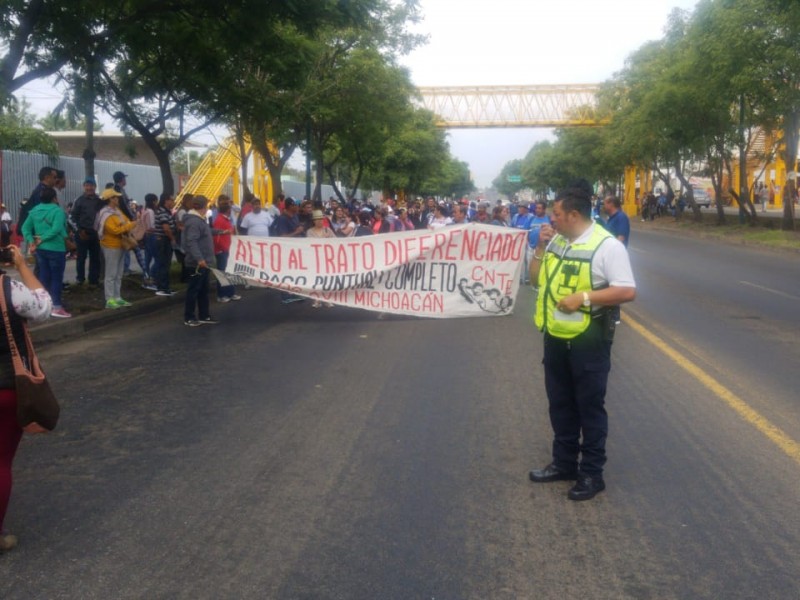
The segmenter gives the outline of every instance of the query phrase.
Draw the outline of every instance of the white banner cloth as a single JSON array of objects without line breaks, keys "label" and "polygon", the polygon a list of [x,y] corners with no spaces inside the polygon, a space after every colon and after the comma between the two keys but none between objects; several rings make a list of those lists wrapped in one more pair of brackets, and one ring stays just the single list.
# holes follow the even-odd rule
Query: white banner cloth
[{"label": "white banner cloth", "polygon": [[241,277],[252,285],[269,287],[335,304],[389,313],[441,318],[507,315],[513,311],[527,244],[527,231],[472,223],[446,227],[433,231],[424,230],[345,238],[288,238],[237,236],[233,237],[226,272],[234,284]]}]

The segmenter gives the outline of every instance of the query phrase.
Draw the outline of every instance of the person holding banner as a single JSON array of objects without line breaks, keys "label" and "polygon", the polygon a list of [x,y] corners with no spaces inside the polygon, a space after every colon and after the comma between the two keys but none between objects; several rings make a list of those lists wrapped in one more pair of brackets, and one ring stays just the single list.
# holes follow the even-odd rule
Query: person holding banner
[{"label": "person holding banner", "polygon": [[567,494],[571,501],[589,500],[604,489],[603,468],[606,461],[605,446],[608,428],[608,419],[604,404],[610,364],[610,353],[615,325],[612,308],[636,298],[636,287],[627,251],[622,243],[591,219],[591,187],[584,179],[557,195],[552,214],[555,229],[548,224],[543,224],[530,265],[531,280],[539,283],[535,314],[535,324],[544,334],[544,373],[551,425],[553,429],[552,462],[542,469],[533,469],[529,475],[530,480],[538,483],[564,480],[577,481]]},{"label": "person holding banner", "polygon": [[[205,217],[208,200],[205,196],[199,195],[192,198],[191,208],[184,218],[184,226],[182,234],[182,242],[185,255],[184,263],[189,275],[188,287],[186,292],[184,318],[185,325],[192,327],[207,324],[217,324],[219,321],[209,315],[209,286],[210,264],[214,264],[215,258],[212,235],[212,231]],[[195,308],[197,308],[199,318],[195,318]]]},{"label": "person holding banner", "polygon": [[[314,210],[312,214],[313,222],[313,227],[307,231],[306,236],[309,238],[335,238],[336,236],[326,223],[326,219],[324,213],[320,210]],[[321,304],[320,300],[315,300],[312,304],[312,308],[319,308]],[[326,307],[332,307],[333,303],[325,302]]]},{"label": "person holding banner", "polygon": [[277,218],[274,225],[275,234],[280,237],[305,237],[306,228],[301,224],[298,215],[298,207],[294,198],[286,198],[283,213]]}]

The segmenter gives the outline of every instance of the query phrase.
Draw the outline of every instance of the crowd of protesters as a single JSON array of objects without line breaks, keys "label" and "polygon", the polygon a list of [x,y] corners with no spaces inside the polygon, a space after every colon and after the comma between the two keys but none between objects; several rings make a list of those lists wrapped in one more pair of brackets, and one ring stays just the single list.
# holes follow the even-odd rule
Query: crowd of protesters
[{"label": "crowd of protesters", "polygon": [[[36,272],[53,300],[51,316],[65,318],[72,316],[62,302],[66,258],[71,255],[76,259],[76,285],[104,290],[105,308],[114,310],[132,305],[121,295],[123,277],[131,274],[131,254],[139,265],[142,287],[160,296],[173,296],[170,273],[174,262],[179,263],[180,281],[188,286],[184,322],[190,326],[217,323],[210,314],[208,296],[212,289],[211,266],[224,272],[229,259],[232,239],[236,235],[268,237],[355,237],[413,230],[433,230],[471,222],[527,230],[528,236],[527,266],[542,225],[548,222],[546,201],[489,202],[464,199],[448,201],[419,197],[400,202],[390,198],[379,203],[332,197],[325,202],[279,196],[274,203],[266,203],[248,192],[238,206],[225,193],[214,199],[183,193],[178,204],[171,194],[147,194],[140,205],[126,194],[127,174],[117,171],[99,194],[96,180],[88,177],[83,183],[83,194],[68,205],[57,193],[65,188],[65,172],[45,166],[39,173],[39,183],[21,209],[16,229],[35,258]],[[233,285],[215,285],[216,301],[225,303],[242,299]],[[8,236],[15,226],[0,205],[0,234]],[[619,200],[605,203],[606,214],[619,213]],[[306,298],[283,292],[283,303],[299,302]],[[527,268],[522,268],[522,283],[526,283]]]}]

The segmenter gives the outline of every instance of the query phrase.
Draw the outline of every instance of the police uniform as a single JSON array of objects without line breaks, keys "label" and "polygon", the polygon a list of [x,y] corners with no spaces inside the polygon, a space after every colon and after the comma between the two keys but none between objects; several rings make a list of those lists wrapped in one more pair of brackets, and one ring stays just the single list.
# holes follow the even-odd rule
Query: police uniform
[{"label": "police uniform", "polygon": [[544,332],[544,360],[545,382],[549,403],[549,414],[554,434],[552,450],[553,464],[565,479],[575,479],[577,474],[601,478],[606,459],[605,444],[608,431],[608,419],[604,404],[608,374],[610,370],[610,352],[614,323],[606,307],[591,307],[585,293],[583,306],[572,314],[557,310],[558,303],[567,296],[614,286],[636,288],[626,248],[602,227],[592,223],[584,233],[571,243],[561,235],[555,236],[542,256],[539,274],[539,292],[536,304],[535,321],[537,328]]}]

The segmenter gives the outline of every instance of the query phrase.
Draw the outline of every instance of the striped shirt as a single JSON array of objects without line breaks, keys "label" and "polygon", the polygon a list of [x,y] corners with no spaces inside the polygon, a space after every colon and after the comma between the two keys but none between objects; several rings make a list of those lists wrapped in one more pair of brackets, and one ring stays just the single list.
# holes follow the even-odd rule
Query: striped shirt
[{"label": "striped shirt", "polygon": [[163,207],[159,207],[156,211],[155,216],[155,235],[159,237],[165,237],[163,225],[168,225],[173,234],[173,237],[177,235],[177,229],[173,215],[170,211]]}]

